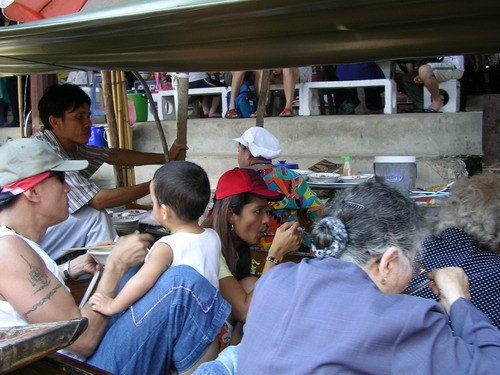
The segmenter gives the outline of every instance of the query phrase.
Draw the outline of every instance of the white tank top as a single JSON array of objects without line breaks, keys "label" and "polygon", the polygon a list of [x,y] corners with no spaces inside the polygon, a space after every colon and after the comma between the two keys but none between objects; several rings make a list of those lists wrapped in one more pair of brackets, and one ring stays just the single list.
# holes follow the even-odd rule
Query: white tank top
[{"label": "white tank top", "polygon": [[173,254],[173,259],[171,267],[178,265],[186,265],[190,266],[203,276],[215,287],[219,288],[218,277],[220,265],[221,243],[218,234],[213,229],[205,228],[203,233],[198,234],[179,232],[163,237],[156,242],[151,249],[150,252],[154,251],[156,243],[163,243],[167,244],[172,248]]},{"label": "white tank top", "polygon": [[[62,285],[65,285],[63,280],[58,271],[57,265],[41,248],[38,244],[16,233],[2,224],[0,227],[0,238],[9,235],[13,235],[22,239],[41,257],[49,271],[53,273],[56,278],[60,281]],[[27,325],[28,323],[22,316],[17,313],[9,302],[5,301],[0,301],[0,327],[7,327]]]}]

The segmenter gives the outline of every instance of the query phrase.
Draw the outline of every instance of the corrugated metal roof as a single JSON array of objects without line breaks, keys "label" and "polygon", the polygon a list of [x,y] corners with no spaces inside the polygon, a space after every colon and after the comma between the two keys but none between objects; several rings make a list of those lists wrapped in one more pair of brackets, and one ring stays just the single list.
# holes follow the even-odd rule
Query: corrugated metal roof
[{"label": "corrugated metal roof", "polygon": [[78,68],[156,71],[210,71],[247,70],[259,68],[328,64],[466,53],[495,52],[500,51],[500,1],[496,0],[406,0],[325,0],[319,1],[279,0],[185,1],[136,1],[112,7],[3,28],[0,32],[0,73],[38,73]]}]

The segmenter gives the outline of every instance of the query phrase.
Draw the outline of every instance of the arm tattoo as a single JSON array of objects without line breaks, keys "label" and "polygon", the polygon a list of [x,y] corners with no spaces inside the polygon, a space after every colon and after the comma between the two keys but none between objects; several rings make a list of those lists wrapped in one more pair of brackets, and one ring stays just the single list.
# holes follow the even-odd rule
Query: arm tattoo
[{"label": "arm tattoo", "polygon": [[46,302],[56,293],[58,289],[62,287],[62,283],[58,283],[49,293],[34,305],[33,305],[31,309],[29,310],[24,314],[23,315],[26,320],[27,320],[29,314],[34,312]]},{"label": "arm tattoo", "polygon": [[34,266],[22,255],[21,256],[30,268],[29,273],[29,281],[33,287],[38,287],[33,294],[33,295],[45,288],[49,286],[50,282],[49,276],[38,267]]}]

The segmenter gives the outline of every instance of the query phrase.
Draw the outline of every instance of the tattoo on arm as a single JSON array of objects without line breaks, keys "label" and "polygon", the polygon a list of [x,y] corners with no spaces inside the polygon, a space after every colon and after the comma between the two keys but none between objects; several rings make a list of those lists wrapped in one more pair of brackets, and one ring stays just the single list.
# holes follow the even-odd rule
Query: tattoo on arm
[{"label": "tattoo on arm", "polygon": [[55,294],[58,289],[62,287],[62,284],[58,283],[50,292],[34,305],[33,305],[31,309],[29,310],[24,314],[23,315],[26,320],[27,320],[29,314],[33,313],[34,312],[46,302]]},{"label": "tattoo on arm", "polygon": [[29,281],[33,287],[39,287],[34,291],[33,295],[45,288],[49,286],[50,282],[49,276],[38,267],[33,265],[22,255],[21,256],[27,264],[29,268]]}]

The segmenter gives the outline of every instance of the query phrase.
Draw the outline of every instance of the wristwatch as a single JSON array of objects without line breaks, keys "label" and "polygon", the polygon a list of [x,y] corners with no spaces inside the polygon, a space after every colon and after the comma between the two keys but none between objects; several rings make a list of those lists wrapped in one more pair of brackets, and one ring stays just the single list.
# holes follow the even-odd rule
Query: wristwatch
[{"label": "wristwatch", "polygon": [[70,273],[70,261],[69,261],[64,264],[63,273],[65,279],[68,280],[74,280],[74,278]]}]

